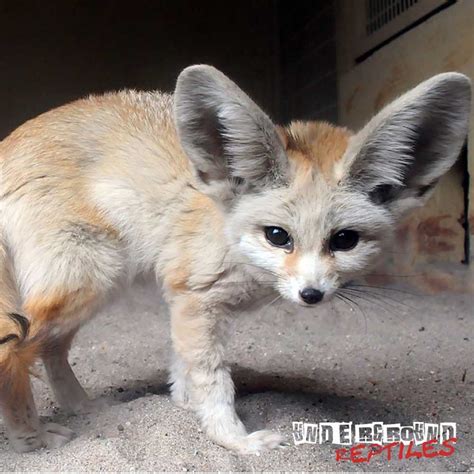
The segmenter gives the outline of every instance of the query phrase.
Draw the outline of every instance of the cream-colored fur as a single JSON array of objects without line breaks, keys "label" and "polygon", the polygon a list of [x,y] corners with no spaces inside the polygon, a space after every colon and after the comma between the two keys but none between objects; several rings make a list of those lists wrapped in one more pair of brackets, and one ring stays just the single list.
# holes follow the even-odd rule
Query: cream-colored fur
[{"label": "cream-colored fur", "polygon": [[[42,357],[59,403],[70,412],[80,410],[89,403],[67,361],[68,348],[79,326],[88,320],[117,286],[130,282],[139,274],[153,274],[163,286],[171,309],[171,326],[175,358],[171,369],[172,397],[182,407],[194,409],[208,435],[220,445],[244,454],[278,447],[284,438],[266,430],[248,434],[234,409],[234,387],[224,358],[227,322],[237,308],[275,292],[304,306],[299,293],[306,287],[317,288],[327,299],[352,278],[370,267],[383,250],[401,213],[425,200],[428,189],[454,162],[466,135],[470,85],[464,76],[453,73],[434,77],[373,119],[358,135],[327,124],[297,122],[280,129],[230,80],[210,66],[194,66],[180,74],[175,95],[126,91],[84,99],[48,112],[22,125],[0,144],[0,401],[11,444],[19,451],[63,445],[73,434],[63,427],[40,425],[32,400],[28,369],[37,357]],[[332,235],[340,229],[356,229],[360,236],[357,245],[349,251],[335,251],[328,246]],[[291,246],[279,249],[266,240],[264,229],[269,226],[283,227],[291,236]],[[441,136],[426,140],[432,130]]]}]

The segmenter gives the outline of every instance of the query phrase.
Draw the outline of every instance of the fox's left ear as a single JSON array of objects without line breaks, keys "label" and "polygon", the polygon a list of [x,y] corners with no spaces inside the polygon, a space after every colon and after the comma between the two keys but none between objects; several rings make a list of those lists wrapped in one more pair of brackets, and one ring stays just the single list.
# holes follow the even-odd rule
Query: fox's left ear
[{"label": "fox's left ear", "polygon": [[372,119],[361,131],[352,138],[342,162],[344,181],[349,181],[350,185],[368,193],[373,201],[388,207],[397,216],[423,203],[441,176],[449,170],[458,157],[467,135],[469,119],[471,90],[470,81],[466,76],[458,73],[444,73],[433,77],[422,83],[387,106]]}]

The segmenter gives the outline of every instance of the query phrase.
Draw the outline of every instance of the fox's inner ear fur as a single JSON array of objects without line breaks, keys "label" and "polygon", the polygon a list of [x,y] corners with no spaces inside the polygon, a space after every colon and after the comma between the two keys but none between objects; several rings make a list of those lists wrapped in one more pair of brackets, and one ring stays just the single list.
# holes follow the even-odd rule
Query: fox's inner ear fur
[{"label": "fox's inner ear fur", "polygon": [[185,68],[178,78],[175,93],[175,118],[181,144],[194,166],[197,175],[205,186],[218,188],[229,187],[261,188],[284,180],[287,166],[286,154],[275,126],[267,115],[233,82],[214,67],[202,65]]},{"label": "fox's inner ear fur", "polygon": [[469,79],[460,73],[444,73],[436,76],[422,83],[387,106],[372,119],[358,134],[353,137],[343,160],[351,185],[366,191],[375,202],[385,205],[398,214],[423,203],[438,180],[454,163],[459,155],[468,131],[471,92]]}]

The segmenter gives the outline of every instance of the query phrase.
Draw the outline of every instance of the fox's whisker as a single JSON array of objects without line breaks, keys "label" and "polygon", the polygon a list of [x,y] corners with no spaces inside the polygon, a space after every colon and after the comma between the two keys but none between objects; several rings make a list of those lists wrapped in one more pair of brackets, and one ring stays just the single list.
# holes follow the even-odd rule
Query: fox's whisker
[{"label": "fox's whisker", "polygon": [[282,297],[282,295],[279,295],[267,304],[261,308],[261,311],[263,311],[267,309],[267,308],[271,306],[275,303],[279,301]]},{"label": "fox's whisker", "polygon": [[347,294],[344,294],[337,292],[335,294],[338,298],[344,300],[354,311],[354,307],[356,307],[359,313],[363,316],[364,320],[364,324],[365,334],[367,334],[367,326],[368,328],[367,320],[367,316],[365,312],[361,307],[353,298],[348,296]]},{"label": "fox's whisker", "polygon": [[384,294],[377,292],[352,288],[347,289],[354,292],[358,292],[360,294],[364,294],[369,295],[375,298],[384,299],[385,303],[397,308],[397,306],[412,310],[417,310],[410,305],[403,301],[397,299],[390,295]]},{"label": "fox's whisker", "polygon": [[384,295],[376,294],[365,291],[357,291],[348,289],[349,290],[345,290],[354,297],[358,297],[372,303],[376,304],[383,309],[388,312],[393,311],[400,311],[400,307],[406,307],[405,304],[396,300],[393,300]]},{"label": "fox's whisker", "polygon": [[349,288],[361,288],[374,289],[384,291],[399,293],[406,294],[417,297],[421,295],[408,291],[408,290],[390,287],[379,286],[360,284],[351,284],[346,287]]},{"label": "fox's whisker", "polygon": [[[386,301],[384,301],[380,298],[375,297],[366,293],[356,293],[350,292],[349,294],[354,298],[358,298],[365,302],[369,304],[374,304],[378,307],[390,314],[397,315],[394,311],[397,308],[392,305],[388,305]],[[343,290],[343,292],[347,292],[347,290]]]}]

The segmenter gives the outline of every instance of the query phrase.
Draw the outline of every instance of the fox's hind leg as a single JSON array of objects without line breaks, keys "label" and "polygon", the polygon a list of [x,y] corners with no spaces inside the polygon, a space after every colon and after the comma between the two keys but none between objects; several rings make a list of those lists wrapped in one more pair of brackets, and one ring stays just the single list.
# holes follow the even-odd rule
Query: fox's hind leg
[{"label": "fox's hind leg", "polygon": [[30,320],[21,314],[21,307],[16,286],[12,276],[11,268],[3,242],[0,242],[0,410],[11,443],[14,449],[19,452],[30,451],[44,446],[49,447],[57,447],[63,445],[73,437],[73,431],[54,424],[41,425],[36,410],[30,384],[30,368],[41,352],[41,338],[30,339],[31,331]]},{"label": "fox's hind leg", "polygon": [[105,291],[84,287],[82,289],[67,293],[61,292],[52,292],[49,296],[31,297],[25,303],[25,309],[36,321],[43,320],[43,326],[50,325],[49,336],[42,350],[41,354],[49,380],[57,401],[67,413],[76,413],[90,410],[93,405],[77,379],[68,361],[68,354],[74,336],[82,323],[90,318],[96,311],[103,298]]},{"label": "fox's hind leg", "polygon": [[11,371],[7,376],[5,369],[2,373],[2,381],[0,385],[0,397],[3,417],[7,430],[8,437],[13,448],[18,452],[28,452],[42,447],[55,448],[62,446],[74,437],[74,431],[53,423],[41,424],[38,417],[30,386],[29,369],[30,364],[36,355],[34,350],[27,349],[23,351],[18,351],[13,357],[14,361],[7,362]]},{"label": "fox's hind leg", "polygon": [[43,356],[43,360],[50,384],[55,395],[57,401],[63,410],[67,413],[76,414],[85,410],[89,407],[90,401],[85,391],[77,379],[68,361],[68,355],[75,331],[56,341]]},{"label": "fox's hind leg", "polygon": [[74,407],[88,399],[71,370],[67,361],[67,353],[73,334],[82,322],[89,318],[100,300],[97,290],[85,288],[69,292],[64,289],[55,291],[42,291],[39,296],[31,296],[26,299],[23,309],[27,317],[12,313],[8,315],[18,328],[11,327],[5,331],[10,333],[3,338],[7,346],[3,348],[3,359],[0,364],[0,397],[3,415],[9,439],[14,449],[19,452],[26,452],[43,447],[52,448],[60,447],[72,439],[74,433],[69,429],[53,423],[41,424],[39,420],[32,395],[29,374],[31,366],[40,356],[45,360],[48,373],[52,380],[54,389],[61,402]]},{"label": "fox's hind leg", "polygon": [[[73,437],[74,433],[69,429],[53,423],[41,424],[38,417],[31,390],[30,379],[30,368],[41,351],[41,344],[39,339],[26,340],[29,330],[29,322],[25,317],[15,313],[2,314],[0,328],[1,332],[0,337],[1,348],[0,357],[0,406],[9,439],[12,446],[17,452],[25,452],[44,447],[54,448],[64,445]],[[9,322],[13,322],[13,327]]]},{"label": "fox's hind leg", "polygon": [[[56,395],[65,406],[73,409],[82,404],[86,398],[67,361],[67,354],[72,336],[80,326],[90,319],[122,273],[123,267],[123,248],[118,233],[107,223],[99,212],[71,188],[61,188],[62,194],[55,193],[49,185],[46,193],[42,192],[37,196],[29,195],[14,200],[5,208],[4,221],[8,223],[8,246],[3,244],[5,258],[0,263],[0,284],[3,267],[7,278],[21,289],[21,306],[18,311],[9,307],[9,311],[22,313],[29,321],[29,331],[26,337],[8,342],[9,347],[4,364],[0,356],[0,370],[6,377],[0,373],[0,395],[3,406],[4,419],[13,447],[19,451],[28,451],[42,446],[55,447],[62,445],[72,437],[72,431],[55,425],[41,425],[33,403],[28,374],[29,368],[37,358],[43,358]],[[12,265],[1,264],[9,261],[6,248],[14,254]],[[15,271],[7,271],[10,265]]]},{"label": "fox's hind leg", "polygon": [[50,384],[55,395],[56,400],[64,411],[69,414],[89,413],[107,405],[100,400],[91,400],[76,377],[68,361],[68,354],[76,331],[73,331],[62,338],[55,341],[43,355],[43,360]]},{"label": "fox's hind leg", "polygon": [[92,315],[101,299],[97,290],[85,287],[74,291],[59,290],[53,291],[42,291],[39,296],[31,296],[26,299],[23,309],[28,318],[18,315],[12,317],[18,321],[23,333],[9,338],[12,343],[9,351],[0,366],[1,375],[0,392],[3,413],[9,439],[14,449],[20,452],[30,451],[41,447],[54,448],[59,447],[68,442],[75,435],[70,429],[52,423],[41,424],[37,414],[31,390],[29,374],[30,368],[37,358],[42,357],[55,392],[60,403],[73,410],[87,402],[87,396],[74,375],[67,361],[67,354],[73,335],[81,324]]},{"label": "fox's hind leg", "polygon": [[40,424],[36,412],[31,391],[29,376],[29,369],[31,364],[36,357],[36,351],[34,347],[29,348],[28,352],[20,352],[16,346],[23,341],[27,335],[29,327],[29,321],[21,315],[1,311],[0,320],[0,407],[7,433],[13,448],[17,451],[22,452],[35,449],[42,446],[40,434]]}]

